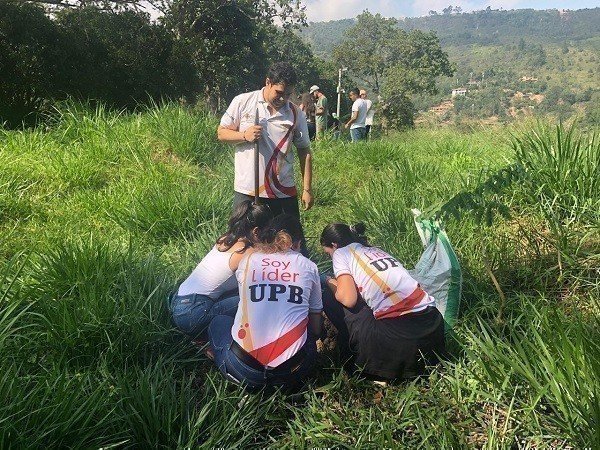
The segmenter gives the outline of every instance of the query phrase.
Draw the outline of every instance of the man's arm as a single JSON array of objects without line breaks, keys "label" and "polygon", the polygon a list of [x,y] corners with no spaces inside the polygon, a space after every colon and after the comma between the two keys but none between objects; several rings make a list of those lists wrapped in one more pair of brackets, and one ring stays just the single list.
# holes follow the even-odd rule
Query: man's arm
[{"label": "man's arm", "polygon": [[232,144],[236,144],[246,142],[253,142],[260,138],[262,131],[262,126],[258,125],[254,125],[250,127],[243,131],[234,130],[220,125],[217,131],[217,136],[219,141],[228,143]]},{"label": "man's arm", "polygon": [[312,180],[313,176],[312,169],[312,155],[309,147],[305,148],[297,148],[297,151],[300,162],[300,169],[303,180],[303,190],[301,198],[303,204],[304,210],[310,209],[314,203],[314,199],[312,191]]},{"label": "man's arm", "polygon": [[353,111],[350,120],[345,124],[345,128],[349,128],[353,122],[354,123],[357,119],[358,115],[358,111]]}]

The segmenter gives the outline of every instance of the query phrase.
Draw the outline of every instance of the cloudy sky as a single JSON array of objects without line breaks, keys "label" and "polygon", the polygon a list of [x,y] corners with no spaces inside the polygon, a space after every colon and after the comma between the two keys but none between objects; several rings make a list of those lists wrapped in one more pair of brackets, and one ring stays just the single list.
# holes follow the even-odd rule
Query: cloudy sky
[{"label": "cloudy sky", "polygon": [[308,21],[323,21],[354,17],[367,8],[373,13],[379,13],[387,17],[398,17],[426,15],[430,10],[440,11],[449,5],[460,6],[464,12],[485,9],[488,5],[495,9],[520,9],[524,8],[545,9],[576,9],[600,7],[600,0],[510,0],[372,0],[368,1],[362,0],[302,0],[307,8]]}]

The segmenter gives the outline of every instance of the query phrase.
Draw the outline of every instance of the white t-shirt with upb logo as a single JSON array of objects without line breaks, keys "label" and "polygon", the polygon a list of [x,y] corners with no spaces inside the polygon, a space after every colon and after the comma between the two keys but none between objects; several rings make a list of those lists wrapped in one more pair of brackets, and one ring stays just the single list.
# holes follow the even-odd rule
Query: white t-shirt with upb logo
[{"label": "white t-shirt with upb logo", "polygon": [[[290,150],[292,143],[298,148],[310,148],[310,143],[305,113],[289,102],[282,107],[272,115],[267,108],[268,103],[264,100],[263,89],[236,96],[231,103],[222,117],[220,123],[222,127],[242,132],[255,124],[257,109],[259,114],[259,123],[263,128],[262,136],[259,140],[259,193],[262,198],[286,198],[296,196],[297,192],[295,185],[293,168],[294,154]],[[255,185],[254,162],[254,142],[244,142],[235,145],[235,167],[234,190],[240,193],[254,196]]]},{"label": "white t-shirt with upb logo", "polygon": [[353,243],[347,246],[335,250],[332,257],[334,273],[336,277],[347,274],[352,276],[356,284],[358,292],[373,311],[375,317],[379,319],[397,317],[412,312],[416,312],[435,304],[434,298],[421,289],[418,283],[398,261],[380,248],[364,246],[358,243]]},{"label": "white t-shirt with upb logo", "polygon": [[234,340],[247,352],[265,366],[276,367],[295,355],[302,347],[306,341],[309,312],[321,312],[322,308],[321,286],[317,266],[307,258],[297,252],[291,250],[284,253],[269,254],[256,252],[246,257],[242,260],[236,273],[240,292],[240,302],[231,332]]}]

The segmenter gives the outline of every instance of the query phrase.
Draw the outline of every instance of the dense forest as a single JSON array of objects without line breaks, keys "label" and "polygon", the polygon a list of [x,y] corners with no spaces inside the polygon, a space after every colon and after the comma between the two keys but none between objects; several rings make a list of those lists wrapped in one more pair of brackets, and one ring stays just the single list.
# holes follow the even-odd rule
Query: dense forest
[{"label": "dense forest", "polygon": [[[433,108],[439,120],[487,117],[503,121],[531,114],[548,114],[563,119],[575,116],[590,124],[600,124],[600,94],[597,75],[600,70],[600,8],[573,11],[499,10],[488,9],[471,13],[462,13],[459,8],[448,7],[441,12],[431,11],[428,17],[398,19],[396,26],[405,31],[415,30],[434,31],[456,70],[453,77],[442,77],[437,80],[438,94],[414,95],[413,102],[422,113]],[[310,43],[316,55],[326,59],[332,55],[336,46],[344,39],[344,33],[355,24],[354,18],[336,21],[312,23],[301,31],[301,36]],[[452,88],[466,88],[466,94],[451,99]]]},{"label": "dense forest", "polygon": [[305,23],[302,9],[292,2],[264,0],[242,0],[234,2],[223,2],[219,0],[170,0],[150,2],[160,8],[159,20],[152,20],[147,8],[149,2],[141,0],[75,0],[68,2],[45,0],[22,1],[9,0],[0,2],[0,123],[10,127],[35,124],[52,112],[57,102],[68,100],[86,101],[114,108],[132,110],[142,105],[158,103],[164,100],[177,100],[183,103],[208,105],[212,110],[221,110],[234,94],[262,86],[267,68],[272,62],[287,59],[299,69],[299,91],[315,83],[330,87],[333,78],[326,73],[327,65],[314,56],[309,46],[289,30]]}]

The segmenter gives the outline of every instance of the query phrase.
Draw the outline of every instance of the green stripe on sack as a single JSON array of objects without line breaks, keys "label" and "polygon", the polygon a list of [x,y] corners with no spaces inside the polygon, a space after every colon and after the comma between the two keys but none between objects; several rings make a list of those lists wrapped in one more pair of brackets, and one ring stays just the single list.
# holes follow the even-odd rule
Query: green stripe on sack
[{"label": "green stripe on sack", "polygon": [[446,307],[444,318],[449,327],[453,328],[458,317],[459,311],[461,293],[462,283],[462,271],[457,257],[447,237],[446,233],[442,231],[438,236],[450,260],[451,266],[451,275]]}]

